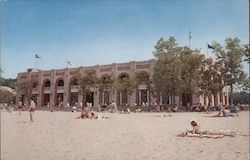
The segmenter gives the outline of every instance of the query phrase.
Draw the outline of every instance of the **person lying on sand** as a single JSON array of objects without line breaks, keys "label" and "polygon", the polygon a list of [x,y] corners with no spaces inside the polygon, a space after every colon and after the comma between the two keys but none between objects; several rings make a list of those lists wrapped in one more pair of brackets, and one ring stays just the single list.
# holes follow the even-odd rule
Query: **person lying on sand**
[{"label": "person lying on sand", "polygon": [[213,135],[218,135],[229,136],[234,137],[236,133],[232,131],[227,132],[225,131],[214,131],[202,130],[200,126],[198,125],[196,121],[192,120],[191,122],[191,126],[194,128],[191,130],[189,130],[185,133],[187,134],[191,133],[192,134],[198,134]]},{"label": "person lying on sand", "polygon": [[81,116],[75,118],[78,119],[100,119],[101,118],[106,119],[110,119],[110,117],[102,116],[98,115],[93,112],[89,113],[88,111],[83,111],[82,113],[81,111]]},{"label": "person lying on sand", "polygon": [[172,117],[173,116],[170,112],[169,114],[164,114],[154,116],[156,117]]}]

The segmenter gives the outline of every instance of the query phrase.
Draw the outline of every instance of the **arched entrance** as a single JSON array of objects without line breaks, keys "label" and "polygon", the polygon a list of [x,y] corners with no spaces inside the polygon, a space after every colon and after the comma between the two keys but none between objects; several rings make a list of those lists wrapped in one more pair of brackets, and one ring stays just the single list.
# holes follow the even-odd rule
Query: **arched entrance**
[{"label": "arched entrance", "polygon": [[102,104],[106,104],[106,105],[111,103],[111,96],[112,82],[113,84],[111,76],[109,74],[105,74],[100,78],[99,93],[100,93],[99,102],[100,104],[104,103]]},{"label": "arched entrance", "polygon": [[46,106],[44,105],[50,104],[50,99],[51,93],[50,88],[51,90],[51,83],[49,79],[45,79],[43,82],[42,89],[42,98],[41,103],[42,101],[41,106]]},{"label": "arched entrance", "polygon": [[70,92],[69,97],[69,102],[71,105],[75,105],[73,104],[78,103],[79,89],[78,85],[77,80],[74,76],[72,79],[71,77],[69,88],[69,94]]},{"label": "arched entrance", "polygon": [[123,107],[124,105],[129,103],[129,99],[128,90],[126,88],[126,83],[130,83],[128,82],[130,77],[129,76],[127,73],[122,73],[118,76],[118,80],[122,87],[120,87],[124,89],[122,89],[117,91],[117,102],[118,106],[122,105]]},{"label": "arched entrance", "polygon": [[55,105],[60,106],[64,105],[63,104],[64,96],[64,80],[61,78],[60,78],[56,80],[55,87],[55,96],[56,94],[55,99]]}]

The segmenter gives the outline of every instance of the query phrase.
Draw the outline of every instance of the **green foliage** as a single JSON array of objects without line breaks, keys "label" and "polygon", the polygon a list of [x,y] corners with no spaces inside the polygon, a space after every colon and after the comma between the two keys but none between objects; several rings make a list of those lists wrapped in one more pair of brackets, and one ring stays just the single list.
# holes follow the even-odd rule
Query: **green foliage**
[{"label": "green foliage", "polygon": [[120,91],[128,91],[128,94],[131,95],[132,95],[133,91],[134,90],[136,85],[135,82],[134,78],[130,78],[126,76],[126,77],[119,79],[118,78],[114,85],[117,90]]},{"label": "green foliage", "polygon": [[250,104],[250,93],[248,92],[243,91],[234,93],[233,94],[232,96],[234,97],[234,103],[236,104],[240,103],[241,104]]},{"label": "green foliage", "polygon": [[244,61],[246,61],[249,65],[250,61],[250,44],[246,44],[245,46],[244,44],[243,53],[245,57]]},{"label": "green foliage", "polygon": [[16,79],[14,79],[10,78],[6,79],[2,77],[0,77],[0,85],[3,86],[9,87],[13,89],[15,88]]},{"label": "green foliage", "polygon": [[182,48],[178,46],[174,38],[175,37],[171,37],[166,41],[164,41],[162,37],[157,43],[155,47],[155,51],[153,53],[156,58],[156,63],[155,61],[153,80],[154,86],[154,90],[159,94],[169,94],[173,97],[180,94],[181,93],[182,85],[181,73],[183,65],[182,61],[181,61],[180,57],[182,50]]},{"label": "green foliage", "polygon": [[1,94],[0,99],[0,103],[8,103],[13,102],[14,97],[15,99],[15,94],[12,92],[5,90],[1,89],[0,92],[0,96]]},{"label": "green foliage", "polygon": [[87,71],[84,75],[82,74],[80,74],[75,77],[77,81],[77,83],[81,92],[83,96],[83,102],[82,111],[85,106],[86,100],[86,95],[90,93],[92,88],[96,87],[98,85],[99,81],[97,77],[96,72],[95,70],[89,70],[91,71]]},{"label": "green foliage", "polygon": [[194,90],[193,89],[195,85],[196,87],[198,82],[201,78],[200,70],[202,65],[205,58],[204,55],[200,54],[199,51],[193,51],[191,50],[187,47],[183,47],[183,50],[180,57],[182,62],[182,67],[181,72],[183,92],[187,95],[188,94],[192,94]]},{"label": "green foliage", "polygon": [[[218,43],[217,42],[213,42],[213,46],[215,47],[214,52],[216,56],[217,63],[221,66],[220,70],[223,81],[225,85],[229,85],[230,87],[230,96],[233,92],[233,86],[236,85],[241,85],[244,83],[246,76],[244,73],[242,64],[244,52],[247,50],[245,49],[244,49],[240,43],[240,40],[237,38],[226,38],[225,42],[226,44],[225,48],[224,48]],[[229,101],[232,103],[232,100]]]},{"label": "green foliage", "polygon": [[106,75],[101,79],[99,81],[99,87],[100,91],[110,91],[115,89],[114,86],[115,82],[115,78],[113,73],[110,75]]},{"label": "green foliage", "polygon": [[78,85],[82,92],[85,92],[90,91],[91,87],[93,87],[98,83],[98,79],[96,73],[96,71],[94,70],[93,70],[86,72],[86,74],[84,75],[80,74],[76,76],[77,82]]},{"label": "green foliage", "polygon": [[200,90],[199,94],[203,95],[204,99],[205,98],[211,94],[214,94],[220,91],[221,91],[224,86],[224,85],[220,71],[220,64],[216,62],[214,62],[212,58],[208,58],[203,61],[202,66],[200,70],[200,79],[197,83],[200,89]]},{"label": "green foliage", "polygon": [[15,83],[15,87],[18,92],[20,92],[24,93],[24,96],[28,99],[32,97],[32,89],[36,87],[38,84],[38,80],[36,79],[26,79],[24,80],[20,80]]}]

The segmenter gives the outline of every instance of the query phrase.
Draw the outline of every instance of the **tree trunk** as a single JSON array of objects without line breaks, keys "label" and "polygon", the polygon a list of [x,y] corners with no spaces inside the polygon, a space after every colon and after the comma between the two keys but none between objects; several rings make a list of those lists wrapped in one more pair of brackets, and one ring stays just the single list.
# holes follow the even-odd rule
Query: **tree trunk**
[{"label": "tree trunk", "polygon": [[82,110],[83,112],[85,105],[86,107],[86,92],[84,90],[82,93],[83,99],[82,106]]},{"label": "tree trunk", "polygon": [[173,94],[173,105],[172,105],[174,109],[175,105],[175,94]]},{"label": "tree trunk", "polygon": [[229,102],[230,106],[234,105],[233,104],[233,95],[232,97],[233,93],[232,95],[233,91],[233,86],[234,85],[230,84],[230,89]]},{"label": "tree trunk", "polygon": [[206,106],[206,99],[207,97],[204,93],[204,106]]},{"label": "tree trunk", "polygon": [[171,106],[174,107],[175,103],[175,95],[173,94],[171,94],[171,104],[172,102]]}]

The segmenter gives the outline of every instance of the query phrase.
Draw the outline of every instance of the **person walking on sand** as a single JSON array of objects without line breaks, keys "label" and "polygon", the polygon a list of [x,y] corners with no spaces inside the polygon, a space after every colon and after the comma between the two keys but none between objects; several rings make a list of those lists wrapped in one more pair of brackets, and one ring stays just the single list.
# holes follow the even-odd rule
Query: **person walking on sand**
[{"label": "person walking on sand", "polygon": [[21,115],[21,111],[23,103],[22,105],[22,101],[19,101],[18,103],[18,107],[19,115]]},{"label": "person walking on sand", "polygon": [[29,113],[30,111],[30,122],[34,122],[33,118],[35,109],[36,107],[36,105],[33,99],[34,98],[30,98]]}]

